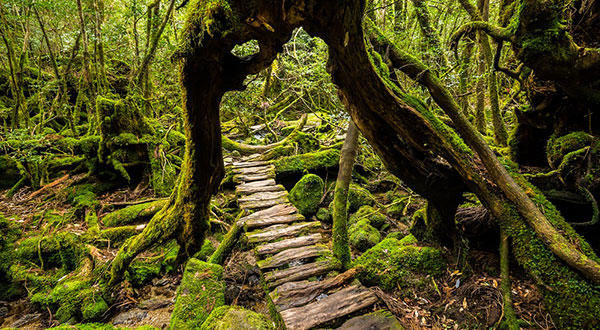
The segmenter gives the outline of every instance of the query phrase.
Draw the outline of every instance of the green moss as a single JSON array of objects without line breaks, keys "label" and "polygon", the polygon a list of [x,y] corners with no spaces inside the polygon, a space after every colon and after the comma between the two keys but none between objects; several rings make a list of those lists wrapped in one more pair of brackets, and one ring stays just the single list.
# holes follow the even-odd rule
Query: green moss
[{"label": "green moss", "polygon": [[216,249],[211,241],[207,239],[205,239],[201,249],[200,251],[196,253],[193,257],[202,261],[208,261],[208,260],[215,251]]},{"label": "green moss", "polygon": [[368,205],[365,205],[360,207],[358,211],[352,215],[349,219],[349,224],[354,224],[361,220],[366,220],[372,226],[378,229],[380,229],[387,223],[387,219],[385,215],[384,215],[378,210],[373,207]]},{"label": "green moss", "polygon": [[381,236],[378,230],[369,224],[369,221],[366,219],[362,219],[351,225],[348,230],[349,240],[350,244],[355,248],[360,251],[365,251],[370,248],[376,245],[381,240]]},{"label": "green moss", "polygon": [[104,323],[86,323],[84,324],[66,325],[62,325],[57,327],[49,328],[51,330],[157,330],[159,329],[148,325],[145,325],[135,328],[114,327],[113,325]]},{"label": "green moss", "polygon": [[358,276],[361,282],[366,285],[377,285],[386,290],[391,290],[398,287],[407,287],[419,283],[419,279],[428,275],[435,276],[442,276],[446,267],[441,251],[432,247],[422,247],[411,245],[407,245],[396,239],[392,238],[387,238],[375,246],[364,253],[354,262],[354,266],[361,266],[362,269]]},{"label": "green moss", "polygon": [[97,320],[101,318],[103,314],[107,311],[109,306],[103,298],[99,296],[92,296],[87,298],[83,302],[83,306],[81,307],[82,319],[85,320]]},{"label": "green moss", "polygon": [[123,227],[109,228],[101,231],[99,236],[96,240],[95,244],[100,244],[104,246],[118,247],[129,238],[138,234],[139,233],[136,229],[137,226],[121,226]]},{"label": "green moss", "polygon": [[312,173],[325,170],[334,169],[338,167],[340,154],[338,150],[330,149],[310,153],[284,157],[273,162],[277,176],[288,176],[300,174],[307,172]]},{"label": "green moss", "polygon": [[203,262],[192,257],[188,262],[180,285],[177,291],[177,298],[171,318],[170,329],[192,329],[200,327],[212,311],[212,310],[225,304],[224,291],[225,285],[223,281],[223,268],[219,265]]},{"label": "green moss", "polygon": [[396,231],[398,232],[391,232],[384,238],[392,238],[396,239],[401,240],[405,237],[408,236],[402,232]]},{"label": "green moss", "polygon": [[150,220],[150,218],[166,205],[168,201],[167,199],[130,206],[117,211],[112,212],[103,217],[102,221],[105,226],[113,227],[127,225],[134,223],[145,222]]},{"label": "green moss", "polygon": [[356,184],[351,183],[349,188],[348,195],[348,211],[351,213],[358,211],[361,207],[366,205],[371,206],[375,204],[375,200],[371,193],[367,189],[363,188]]},{"label": "green moss", "polygon": [[17,247],[16,254],[19,259],[24,262],[30,262],[37,265],[43,269],[60,268],[71,271],[76,269],[83,254],[88,250],[85,248],[80,236],[70,232],[59,232],[55,234],[42,236],[35,236],[27,239],[19,243]]},{"label": "green moss", "polygon": [[126,278],[132,285],[137,286],[141,286],[150,282],[152,279],[157,277],[161,274],[162,266],[159,260],[149,260],[147,261],[134,261],[130,266]]},{"label": "green moss", "polygon": [[332,215],[328,208],[322,208],[324,207],[318,209],[316,216],[317,220],[327,223],[332,223]]},{"label": "green moss", "polygon": [[40,305],[54,311],[55,318],[61,322],[66,322],[73,319],[77,320],[80,319],[89,321],[98,320],[104,313],[108,309],[108,305],[101,296],[101,289],[92,285],[89,281],[76,279],[59,283],[49,292],[41,292],[33,295],[30,299],[32,303]]},{"label": "green moss", "polygon": [[13,243],[22,235],[20,230],[13,220],[4,217],[2,213],[0,213],[0,300],[4,300],[9,299],[13,296],[20,293],[20,288],[12,282],[12,278],[10,270],[12,264],[16,261]]},{"label": "green moss", "polygon": [[261,314],[236,306],[221,306],[221,307],[214,309],[206,320],[202,325],[200,329],[203,330],[274,330],[275,328],[274,323],[267,317]]},{"label": "green moss", "polygon": [[562,162],[564,157],[570,153],[584,148],[591,145],[594,141],[594,137],[584,132],[572,132],[572,133],[559,137],[553,137],[548,140],[547,147],[547,156],[551,166],[556,169]]},{"label": "green moss", "polygon": [[408,196],[404,196],[402,197],[393,199],[392,203],[386,206],[386,214],[390,217],[395,219],[399,219],[405,216],[406,214],[406,209],[407,205],[409,202],[409,198]]},{"label": "green moss", "polygon": [[288,197],[291,203],[294,204],[300,213],[305,216],[311,216],[317,212],[324,190],[324,182],[319,176],[312,174],[307,174],[301,178],[291,190]]}]

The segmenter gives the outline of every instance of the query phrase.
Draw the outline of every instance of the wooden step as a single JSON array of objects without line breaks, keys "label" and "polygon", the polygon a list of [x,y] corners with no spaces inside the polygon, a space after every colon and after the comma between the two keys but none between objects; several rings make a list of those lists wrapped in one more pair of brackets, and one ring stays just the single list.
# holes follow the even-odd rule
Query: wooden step
[{"label": "wooden step", "polygon": [[330,271],[336,270],[340,268],[340,263],[335,260],[332,259],[328,260],[323,260],[315,262],[292,267],[286,269],[269,272],[264,274],[264,277],[268,287],[271,288],[276,287],[284,283],[308,279],[308,278],[324,274]]},{"label": "wooden step", "polygon": [[280,314],[288,330],[306,330],[353,313],[376,303],[378,299],[375,294],[365,287],[359,286],[350,286],[315,302],[299,307],[292,308],[282,311]]},{"label": "wooden step", "polygon": [[263,180],[256,181],[240,184],[236,187],[244,189],[268,186],[275,186],[276,184],[275,180],[273,179],[267,179]]},{"label": "wooden step", "polygon": [[271,242],[283,237],[295,236],[301,232],[307,230],[307,229],[318,228],[322,225],[317,221],[313,221],[311,222],[307,222],[299,223],[291,225],[277,225],[271,226],[261,230],[257,230],[246,234],[249,243]]},{"label": "wooden step", "polygon": [[274,254],[287,249],[300,247],[305,246],[313,245],[319,243],[323,243],[325,240],[320,233],[315,233],[310,235],[292,238],[287,239],[280,241],[266,244],[258,246],[255,250],[258,256],[270,254]]},{"label": "wooden step", "polygon": [[283,216],[292,214],[297,213],[297,209],[291,204],[287,203],[285,204],[281,204],[262,210],[253,213],[238,220],[241,223],[245,223],[251,220],[259,219],[278,216]]},{"label": "wooden step", "polygon": [[246,222],[246,227],[247,229],[264,227],[277,224],[288,224],[299,221],[303,221],[306,219],[300,214],[297,213],[283,216],[278,216],[270,217],[266,218],[252,219]]},{"label": "wooden step", "polygon": [[264,192],[268,192],[285,191],[285,188],[281,185],[276,185],[256,186],[256,187],[240,185],[236,187],[236,194],[239,195],[248,195],[256,193]]},{"label": "wooden step", "polygon": [[276,192],[264,192],[256,193],[238,198],[238,203],[243,202],[259,201],[264,200],[268,200],[287,196],[289,192],[285,191],[280,191]]},{"label": "wooden step", "polygon": [[234,174],[261,174],[270,172],[274,171],[275,167],[271,164],[266,165],[254,167],[250,167],[234,168],[233,171]]},{"label": "wooden step", "polygon": [[254,201],[250,201],[238,203],[239,208],[242,209],[246,209],[250,210],[255,209],[262,209],[271,207],[277,205],[288,203],[289,201],[287,197],[278,197],[280,198],[275,198],[271,199]]},{"label": "wooden step", "polygon": [[258,181],[266,180],[275,178],[275,174],[271,172],[272,173],[260,174],[249,174],[251,175],[238,174],[233,176],[233,181],[236,183]]},{"label": "wooden step", "polygon": [[308,281],[288,282],[279,286],[269,293],[279,312],[290,308],[302,306],[310,302],[323,293],[330,289],[338,287],[354,278],[359,271],[357,268],[352,268],[345,272],[336,276],[325,279],[321,281]]},{"label": "wooden step", "polygon": [[232,164],[234,168],[238,168],[253,167],[262,166],[270,164],[270,162],[268,161],[250,161],[242,162],[244,161],[240,161],[236,162],[232,162],[234,163]]},{"label": "wooden step", "polygon": [[328,248],[322,245],[313,245],[311,246],[294,248],[285,250],[278,253],[266,259],[257,261],[258,267],[263,270],[273,268],[280,267],[289,263],[293,261],[311,258],[321,256],[327,253],[325,252],[330,252]]}]

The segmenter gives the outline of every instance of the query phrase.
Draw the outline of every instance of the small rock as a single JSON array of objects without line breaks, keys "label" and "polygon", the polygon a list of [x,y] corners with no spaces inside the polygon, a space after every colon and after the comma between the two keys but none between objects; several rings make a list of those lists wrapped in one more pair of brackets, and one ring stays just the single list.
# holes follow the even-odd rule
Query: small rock
[{"label": "small rock", "polygon": [[166,278],[154,278],[152,281],[152,285],[155,286],[164,286],[168,284],[169,282],[170,281]]},{"label": "small rock", "polygon": [[150,310],[154,310],[168,306],[174,303],[173,302],[173,301],[169,299],[160,298],[156,297],[154,297],[143,301],[138,304],[138,307],[141,309]]},{"label": "small rock", "polygon": [[138,323],[146,317],[148,313],[147,311],[144,311],[137,308],[132,309],[117,315],[113,320],[113,325],[130,325]]},{"label": "small rock", "polygon": [[9,310],[8,311],[8,307],[2,306],[4,307],[0,307],[0,318],[5,316],[7,315]]},{"label": "small rock", "polygon": [[23,316],[14,322],[9,326],[12,328],[18,328],[33,322],[37,320],[41,317],[41,313],[33,313],[31,314],[27,314]]}]

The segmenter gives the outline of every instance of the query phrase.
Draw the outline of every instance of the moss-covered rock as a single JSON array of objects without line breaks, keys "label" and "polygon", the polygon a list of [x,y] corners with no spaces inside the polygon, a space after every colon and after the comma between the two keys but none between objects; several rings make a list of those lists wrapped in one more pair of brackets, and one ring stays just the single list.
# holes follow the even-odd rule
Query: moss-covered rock
[{"label": "moss-covered rock", "polygon": [[16,253],[19,260],[31,262],[38,265],[43,269],[62,268],[71,271],[76,269],[82,256],[87,250],[84,245],[80,236],[70,232],[60,232],[51,235],[35,236],[21,241],[17,248]]},{"label": "moss-covered rock", "polygon": [[324,182],[319,176],[312,174],[307,174],[299,180],[290,192],[288,197],[291,203],[294,204],[301,214],[305,216],[311,216],[317,212],[323,194],[324,186]]},{"label": "moss-covered rock", "polygon": [[414,285],[418,285],[421,279],[426,275],[438,276],[442,275],[446,266],[441,250],[431,247],[420,247],[415,245],[409,244],[412,240],[406,238],[401,241],[393,238],[387,238],[378,244],[364,253],[354,262],[354,266],[361,266],[362,269],[358,277],[363,284],[368,285],[377,285],[386,290]]},{"label": "moss-covered rock", "polygon": [[206,320],[202,325],[201,330],[270,330],[275,329],[274,323],[266,316],[237,306],[221,306],[221,307],[214,309]]},{"label": "moss-covered rock", "polygon": [[356,184],[352,183],[350,186],[348,194],[348,207],[350,213],[356,212],[362,206],[368,205],[371,206],[375,204],[375,200],[371,193],[367,189],[363,188]]},{"label": "moss-covered rock", "polygon": [[365,251],[370,248],[376,245],[381,239],[380,233],[377,229],[370,225],[367,219],[362,219],[355,223],[350,226],[348,231],[350,244],[355,248],[360,251]]},{"label": "moss-covered rock", "polygon": [[5,217],[0,212],[0,300],[6,300],[19,293],[20,291],[19,287],[12,283],[12,277],[10,274],[11,265],[16,261],[13,243],[22,235],[20,230],[13,220]]},{"label": "moss-covered rock", "polygon": [[195,329],[199,328],[214,309],[224,305],[225,301],[224,294],[225,285],[223,279],[223,268],[219,265],[204,262],[192,257],[188,262],[180,285],[177,291],[177,296],[173,312],[171,316],[170,329]]},{"label": "moss-covered rock", "polygon": [[107,311],[108,305],[101,295],[101,288],[94,286],[87,280],[73,279],[58,284],[49,292],[40,292],[31,296],[31,302],[54,311],[55,318],[61,322],[65,322],[72,320],[94,321],[100,319],[102,315]]},{"label": "moss-covered rock", "polygon": [[62,325],[57,327],[49,328],[49,330],[157,330],[159,329],[148,325],[145,325],[135,328],[114,327],[113,325],[105,323],[83,323],[85,324],[66,325]]},{"label": "moss-covered rock", "polygon": [[358,211],[352,215],[349,219],[349,223],[352,224],[356,223],[361,220],[367,220],[370,225],[378,229],[382,229],[383,226],[387,224],[387,219],[385,215],[384,215],[378,210],[373,207],[368,205],[365,205],[360,207]]},{"label": "moss-covered rock", "polygon": [[327,223],[332,223],[332,215],[328,208],[325,208],[323,207],[318,209],[316,216],[317,220]]},{"label": "moss-covered rock", "polygon": [[390,218],[399,219],[405,216],[405,210],[408,203],[409,198],[407,197],[399,197],[401,198],[397,198],[393,199],[391,203],[387,206],[386,207],[386,213]]}]

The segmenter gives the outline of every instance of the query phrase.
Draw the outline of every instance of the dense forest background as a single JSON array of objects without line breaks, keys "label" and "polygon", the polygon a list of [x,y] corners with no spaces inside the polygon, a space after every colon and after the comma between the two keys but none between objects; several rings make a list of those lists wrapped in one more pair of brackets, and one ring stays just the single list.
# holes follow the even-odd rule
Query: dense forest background
[{"label": "dense forest background", "polygon": [[[297,3],[182,0],[127,1],[83,0],[0,0],[0,326],[33,329],[80,323],[79,329],[110,329],[114,326],[191,328],[224,326],[226,316],[209,314],[214,306],[199,306],[213,324],[180,325],[187,311],[175,302],[186,281],[184,266],[189,257],[224,266],[223,304],[241,306],[263,323],[255,329],[283,326],[270,305],[237,222],[243,215],[234,163],[253,154],[251,160],[273,163],[276,180],[290,191],[289,199],[306,218],[320,221],[324,231],[333,230],[333,255],[341,261],[340,273],[355,269],[362,284],[377,288],[381,303],[407,329],[556,329],[594,329],[600,325],[599,249],[600,151],[598,108],[600,101],[600,2],[594,0],[568,1],[549,0],[367,1],[361,9],[360,41],[368,62],[352,56],[354,32],[348,20],[322,22],[331,8],[310,16],[308,8],[323,6],[310,3],[298,10],[303,21],[285,26],[265,12]],[[197,145],[212,128],[211,102],[202,105],[203,89],[214,92],[220,111],[217,152],[207,144]],[[267,45],[273,48],[257,66],[243,67],[264,53]],[[221,174],[212,156],[222,154],[226,163]],[[326,328],[341,326],[345,318],[324,323]],[[397,109],[417,109],[418,119]],[[210,176],[210,185],[197,185],[203,175]],[[384,89],[394,96],[385,98],[377,92]],[[379,88],[367,71],[375,71]],[[239,21],[245,28],[229,28]]]}]

